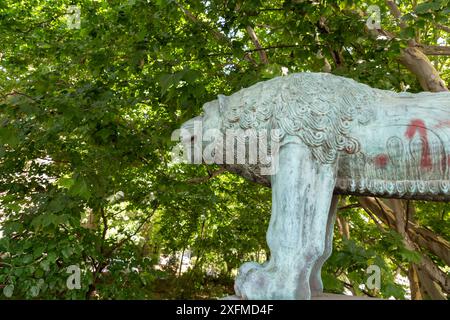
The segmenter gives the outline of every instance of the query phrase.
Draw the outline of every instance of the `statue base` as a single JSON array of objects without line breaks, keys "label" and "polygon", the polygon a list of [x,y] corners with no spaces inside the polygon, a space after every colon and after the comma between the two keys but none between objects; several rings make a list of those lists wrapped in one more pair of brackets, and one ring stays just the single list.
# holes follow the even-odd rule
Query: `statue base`
[{"label": "statue base", "polygon": [[[323,294],[319,296],[315,296],[311,297],[311,300],[382,300],[378,298],[369,297],[365,296],[353,296],[341,294],[325,293],[323,293]],[[242,300],[241,298],[235,295],[231,295],[233,296],[228,296],[221,298],[218,299],[220,300]]]}]

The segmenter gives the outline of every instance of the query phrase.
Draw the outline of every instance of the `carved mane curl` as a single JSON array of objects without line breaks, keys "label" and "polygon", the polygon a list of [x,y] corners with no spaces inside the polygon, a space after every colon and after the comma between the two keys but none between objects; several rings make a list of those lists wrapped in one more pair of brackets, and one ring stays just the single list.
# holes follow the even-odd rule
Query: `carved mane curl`
[{"label": "carved mane curl", "polygon": [[278,77],[241,90],[229,96],[218,95],[222,119],[222,130],[232,129],[237,130],[241,129],[264,130],[278,129],[281,144],[289,142],[297,137],[312,150],[313,156],[322,163],[331,163],[336,160],[338,152],[356,153],[359,149],[359,143],[351,134],[352,126],[368,123],[374,116],[373,108],[385,92],[378,90],[344,77],[339,77],[324,73],[299,73],[286,76]]}]

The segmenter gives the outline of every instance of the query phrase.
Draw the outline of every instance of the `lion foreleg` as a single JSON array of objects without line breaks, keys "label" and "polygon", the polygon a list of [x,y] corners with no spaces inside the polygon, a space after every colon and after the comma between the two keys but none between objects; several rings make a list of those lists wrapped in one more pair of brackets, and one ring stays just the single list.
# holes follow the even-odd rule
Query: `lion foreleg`
[{"label": "lion foreleg", "polygon": [[311,272],[310,281],[310,287],[312,296],[317,296],[323,293],[323,285],[321,275],[321,271],[324,263],[330,256],[332,252],[333,246],[333,236],[334,226],[336,218],[338,199],[338,195],[333,195],[329,211],[326,229],[325,244],[324,252],[320,258],[316,262]]},{"label": "lion foreleg", "polygon": [[279,168],[277,173],[272,176],[272,213],[267,236],[268,245],[271,251],[271,259],[262,266],[255,263],[244,264],[240,269],[235,285],[236,295],[249,299],[310,299],[311,293],[309,281],[316,262],[323,256],[325,249],[325,243],[328,215],[335,182],[335,164],[319,164],[313,157],[310,150],[304,145],[290,143],[282,147],[279,154]]}]

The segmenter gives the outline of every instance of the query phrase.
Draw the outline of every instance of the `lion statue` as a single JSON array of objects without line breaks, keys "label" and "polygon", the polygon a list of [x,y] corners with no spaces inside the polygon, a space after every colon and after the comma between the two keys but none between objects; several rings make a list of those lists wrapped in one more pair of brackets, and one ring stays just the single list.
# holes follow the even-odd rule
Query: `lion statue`
[{"label": "lion statue", "polygon": [[[250,180],[272,188],[272,209],[267,239],[271,254],[270,259],[262,265],[252,262],[241,265],[235,284],[236,295],[244,299],[308,299],[323,292],[321,268],[331,253],[338,194],[444,201],[450,201],[450,93],[397,93],[373,88],[350,79],[323,73],[299,73],[268,80],[243,89],[229,96],[219,95],[218,99],[204,104],[204,115],[191,119],[181,126],[181,137],[191,163],[216,163]],[[256,145],[256,154],[247,151]]]}]

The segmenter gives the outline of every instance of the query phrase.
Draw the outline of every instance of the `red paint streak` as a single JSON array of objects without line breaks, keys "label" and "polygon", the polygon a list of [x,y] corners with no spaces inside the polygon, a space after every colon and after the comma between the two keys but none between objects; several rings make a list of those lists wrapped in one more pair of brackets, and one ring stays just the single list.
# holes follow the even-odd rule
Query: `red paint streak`
[{"label": "red paint streak", "polygon": [[379,154],[374,158],[374,162],[376,166],[381,168],[385,168],[388,163],[389,160],[387,155],[385,154]]},{"label": "red paint streak", "polygon": [[450,159],[448,155],[443,154],[441,157],[441,167],[443,170],[447,167],[450,162]]},{"label": "red paint streak", "polygon": [[434,126],[434,128],[450,127],[450,120],[442,120],[440,121],[439,121],[437,125]]},{"label": "red paint streak", "polygon": [[422,149],[421,164],[420,164],[422,168],[432,168],[432,163],[430,155],[429,145],[427,137],[427,130],[424,121],[420,119],[413,119],[405,132],[405,136],[411,140],[417,131],[422,141]]}]

